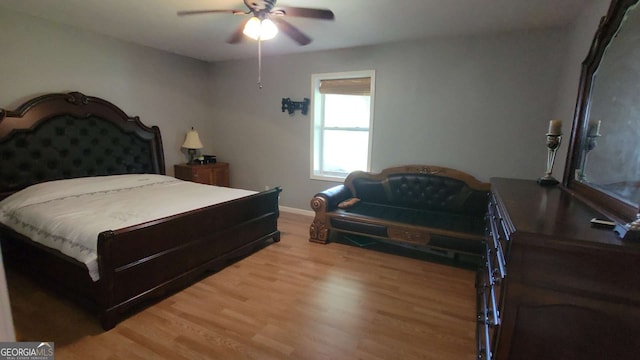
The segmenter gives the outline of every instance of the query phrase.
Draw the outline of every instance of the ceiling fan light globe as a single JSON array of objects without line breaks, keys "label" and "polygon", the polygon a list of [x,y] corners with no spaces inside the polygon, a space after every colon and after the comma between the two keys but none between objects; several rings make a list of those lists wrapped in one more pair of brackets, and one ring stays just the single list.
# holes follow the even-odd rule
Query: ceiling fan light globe
[{"label": "ceiling fan light globe", "polygon": [[258,40],[260,36],[260,27],[261,29],[260,19],[256,17],[252,17],[245,25],[244,29],[243,30],[243,34],[255,40]]},{"label": "ceiling fan light globe", "polygon": [[268,40],[272,39],[277,35],[278,31],[278,29],[276,25],[269,19],[264,19],[261,24],[261,32],[260,36],[261,40]]},{"label": "ceiling fan light globe", "polygon": [[271,20],[267,19],[261,20],[256,17],[252,17],[246,24],[243,30],[243,34],[255,40],[266,40],[273,39],[277,35],[278,31],[277,27]]}]

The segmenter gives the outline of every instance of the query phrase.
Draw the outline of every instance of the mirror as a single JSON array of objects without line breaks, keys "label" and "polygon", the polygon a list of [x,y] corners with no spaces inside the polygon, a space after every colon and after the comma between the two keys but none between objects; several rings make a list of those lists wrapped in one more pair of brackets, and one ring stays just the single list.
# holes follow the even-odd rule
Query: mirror
[{"label": "mirror", "polygon": [[589,53],[583,64],[578,100],[569,151],[570,156],[565,173],[564,185],[596,206],[616,221],[625,223],[635,220],[640,206],[640,102],[638,97],[640,93],[640,7],[637,0],[613,0],[608,13],[597,31]]}]

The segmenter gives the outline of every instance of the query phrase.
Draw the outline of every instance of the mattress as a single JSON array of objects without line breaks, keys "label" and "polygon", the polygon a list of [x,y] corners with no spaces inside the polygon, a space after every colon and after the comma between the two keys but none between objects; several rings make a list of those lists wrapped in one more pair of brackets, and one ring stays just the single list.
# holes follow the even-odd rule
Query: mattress
[{"label": "mattress", "polygon": [[109,230],[116,230],[208,206],[218,204],[251,195],[257,192],[246,190],[206,185],[180,180],[168,176],[152,174],[126,174],[51,181],[33,185],[10,196],[0,202],[0,223],[37,242],[71,257],[86,265],[92,279],[96,282],[99,278],[97,258],[97,241],[99,233]]}]

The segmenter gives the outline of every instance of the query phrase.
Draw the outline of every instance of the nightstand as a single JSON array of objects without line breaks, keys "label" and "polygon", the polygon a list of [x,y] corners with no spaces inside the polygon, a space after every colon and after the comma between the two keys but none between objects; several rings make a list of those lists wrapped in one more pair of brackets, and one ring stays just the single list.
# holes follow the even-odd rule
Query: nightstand
[{"label": "nightstand", "polygon": [[230,187],[229,186],[230,183],[229,178],[229,163],[218,162],[211,164],[197,164],[193,165],[183,164],[174,165],[174,169],[175,177],[182,180],[191,181],[204,184]]}]

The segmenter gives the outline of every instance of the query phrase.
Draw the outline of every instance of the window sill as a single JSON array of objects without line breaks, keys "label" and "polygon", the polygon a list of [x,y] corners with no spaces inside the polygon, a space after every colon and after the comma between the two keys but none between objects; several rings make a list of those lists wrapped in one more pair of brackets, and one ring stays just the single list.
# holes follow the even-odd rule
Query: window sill
[{"label": "window sill", "polygon": [[347,175],[341,176],[334,176],[324,175],[312,174],[310,177],[311,180],[329,181],[334,182],[342,182],[346,179]]}]

